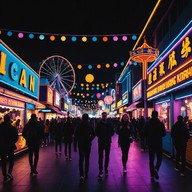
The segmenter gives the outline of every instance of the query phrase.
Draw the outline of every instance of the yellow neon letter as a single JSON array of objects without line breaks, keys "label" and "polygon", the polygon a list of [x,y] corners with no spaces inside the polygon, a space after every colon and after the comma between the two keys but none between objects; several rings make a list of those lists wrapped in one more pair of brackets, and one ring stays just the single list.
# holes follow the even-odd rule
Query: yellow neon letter
[{"label": "yellow neon letter", "polygon": [[34,86],[35,80],[34,76],[30,75],[29,84],[29,90],[33,92],[34,92]]},{"label": "yellow neon letter", "polygon": [[22,68],[20,80],[19,84],[26,88],[26,71],[23,69]]},{"label": "yellow neon letter", "polygon": [[3,52],[1,52],[0,55],[0,74],[5,75],[6,75],[6,69],[5,71],[6,63],[6,54]]}]

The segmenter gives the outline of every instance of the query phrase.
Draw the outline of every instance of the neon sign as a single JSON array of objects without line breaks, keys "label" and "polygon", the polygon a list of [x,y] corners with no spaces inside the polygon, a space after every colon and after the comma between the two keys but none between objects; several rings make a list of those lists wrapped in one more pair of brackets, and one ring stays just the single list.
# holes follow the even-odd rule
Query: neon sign
[{"label": "neon sign", "polygon": [[0,40],[0,82],[20,91],[24,93],[37,99],[38,97],[38,88],[39,76],[29,67],[15,54]]}]

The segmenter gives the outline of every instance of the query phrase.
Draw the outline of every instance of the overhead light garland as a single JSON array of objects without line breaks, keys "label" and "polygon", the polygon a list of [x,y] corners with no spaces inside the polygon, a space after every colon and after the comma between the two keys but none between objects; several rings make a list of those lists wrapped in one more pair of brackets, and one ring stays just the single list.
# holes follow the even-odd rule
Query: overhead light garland
[{"label": "overhead light garland", "polygon": [[37,39],[37,38],[42,41],[47,39],[51,41],[54,41],[59,39],[62,42],[70,41],[73,42],[79,42],[79,41],[84,43],[87,42],[96,42],[101,41],[105,43],[106,42],[110,41],[117,42],[121,41],[126,42],[129,40],[136,41],[138,37],[138,34],[113,34],[97,35],[93,35],[85,34],[81,35],[77,34],[62,34],[48,33],[36,32],[22,31],[7,29],[0,29],[0,35],[6,34],[5,35],[9,36],[7,37],[11,37],[15,35],[20,39],[26,38],[33,39]]},{"label": "overhead light garland", "polygon": [[126,62],[124,61],[120,61],[122,62],[107,63],[99,64],[101,63],[95,64],[85,64],[81,65],[83,64],[78,64],[76,65],[77,69],[82,70],[80,69],[85,69],[85,67],[90,70],[94,68],[92,67],[96,67],[96,69],[99,69],[97,70],[104,68],[108,69],[112,67],[117,68],[118,66],[123,67],[124,67]]}]

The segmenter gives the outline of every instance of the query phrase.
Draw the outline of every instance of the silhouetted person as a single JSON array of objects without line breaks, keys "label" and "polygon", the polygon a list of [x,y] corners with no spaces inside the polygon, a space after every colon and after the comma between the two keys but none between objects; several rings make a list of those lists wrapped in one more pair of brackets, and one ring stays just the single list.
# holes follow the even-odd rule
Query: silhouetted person
[{"label": "silhouetted person", "polygon": [[[145,122],[144,133],[147,139],[148,144],[149,156],[149,165],[150,169],[151,179],[159,179],[158,171],[159,171],[162,161],[163,154],[162,149],[162,136],[163,138],[166,134],[165,126],[164,125],[158,118],[158,113],[157,111],[153,111],[152,114],[152,118]],[[155,161],[156,158],[156,163]]]},{"label": "silhouetted person", "polygon": [[84,179],[88,177],[89,167],[89,163],[91,148],[93,138],[94,140],[95,134],[93,126],[89,123],[88,118],[89,120],[88,114],[84,113],[82,117],[82,121],[77,127],[75,131],[74,140],[74,148],[76,152],[76,146],[78,142],[79,158],[79,164],[80,182],[83,183],[84,181]]},{"label": "silhouetted person", "polygon": [[55,135],[55,152],[58,157],[58,154],[61,155],[62,146],[63,132],[63,124],[61,120],[61,118],[57,118],[55,126],[54,137]]},{"label": "silhouetted person", "polygon": [[65,123],[64,124],[64,130],[63,128],[64,132],[63,131],[64,139],[64,149],[66,160],[72,160],[71,153],[71,147],[73,140],[74,130],[74,126],[72,122],[71,117],[68,116]]},{"label": "silhouetted person", "polygon": [[[186,162],[186,154],[187,142],[190,137],[188,128],[187,127],[183,120],[183,117],[179,115],[177,118],[177,121],[173,126],[171,130],[171,136],[173,139],[174,146],[176,151],[176,155],[175,170],[178,171],[180,170],[181,173],[179,174],[182,176],[184,176],[185,172]],[[180,165],[180,160],[181,162],[181,168]]]},{"label": "silhouetted person", "polygon": [[49,140],[50,128],[50,123],[49,119],[46,119],[46,120],[43,126],[44,126],[44,134],[43,143],[41,143],[45,145],[43,146],[47,146],[49,144]]},{"label": "silhouetted person", "polygon": [[22,132],[23,136],[26,140],[26,142],[28,146],[29,162],[31,170],[31,175],[34,174],[38,174],[37,170],[37,166],[39,158],[39,150],[41,143],[42,140],[44,136],[44,129],[40,123],[37,120],[36,114],[32,114],[30,119],[24,127],[23,131]]},{"label": "silhouetted person", "polygon": [[[111,143],[112,139],[111,138],[114,134],[114,129],[113,125],[111,121],[107,119],[107,113],[105,112],[102,113],[102,117],[101,119],[97,124],[95,131],[96,136],[98,137],[98,152],[99,160],[98,158],[99,169],[99,173],[98,178],[102,178],[103,174],[103,158],[104,160],[104,165],[105,175],[108,175],[108,169],[110,153]],[[104,157],[105,154],[105,159]]]},{"label": "silhouetted person", "polygon": [[144,116],[140,116],[140,118],[138,120],[137,126],[138,128],[140,140],[141,151],[145,151],[146,149],[146,138],[144,134],[144,130],[145,122]]},{"label": "silhouetted person", "polygon": [[[18,132],[16,128],[17,127],[12,126],[10,121],[10,117],[7,113],[4,117],[4,123],[3,121],[0,125],[0,153],[2,168],[2,174],[4,177],[4,182],[8,181],[13,179],[12,173],[14,165],[14,150],[16,149],[16,145],[15,144],[18,140]],[[7,173],[7,156],[8,158],[9,165]]]},{"label": "silhouetted person", "polygon": [[130,143],[133,141],[131,135],[132,137],[133,131],[133,126],[130,120],[130,118],[128,114],[124,113],[122,116],[120,121],[118,125],[117,124],[116,132],[118,135],[118,143],[121,148],[122,156],[123,172],[126,173],[126,166],[128,159],[128,154],[130,146]]}]

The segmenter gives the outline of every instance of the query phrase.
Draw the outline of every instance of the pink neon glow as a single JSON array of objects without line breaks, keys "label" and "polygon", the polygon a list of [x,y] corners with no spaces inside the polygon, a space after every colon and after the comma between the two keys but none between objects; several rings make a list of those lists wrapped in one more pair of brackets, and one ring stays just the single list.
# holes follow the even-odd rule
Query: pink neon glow
[{"label": "pink neon glow", "polygon": [[105,96],[104,100],[105,104],[106,104],[110,105],[113,101],[113,100],[112,96],[108,95],[106,96]]},{"label": "pink neon glow", "polygon": [[123,41],[127,41],[127,36],[123,36],[122,39]]},{"label": "pink neon glow", "polygon": [[18,36],[19,38],[23,38],[24,36],[24,34],[23,33],[19,33]]},{"label": "pink neon glow", "polygon": [[117,67],[119,65],[116,63],[114,63],[114,67]]},{"label": "pink neon glow", "polygon": [[114,36],[113,39],[113,41],[118,41],[118,37],[116,36]]},{"label": "pink neon glow", "polygon": [[98,99],[102,96],[101,95],[100,93],[97,93],[96,96]]}]

